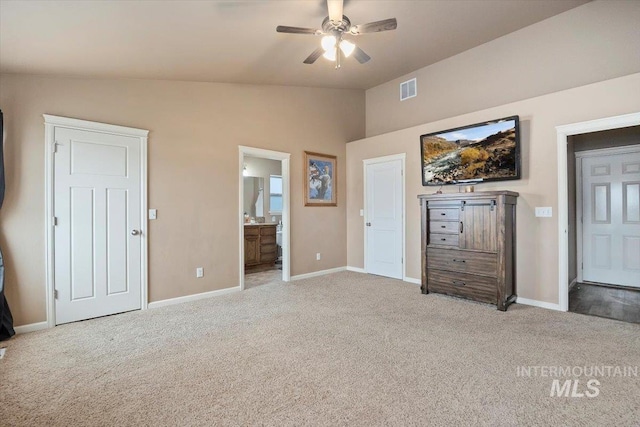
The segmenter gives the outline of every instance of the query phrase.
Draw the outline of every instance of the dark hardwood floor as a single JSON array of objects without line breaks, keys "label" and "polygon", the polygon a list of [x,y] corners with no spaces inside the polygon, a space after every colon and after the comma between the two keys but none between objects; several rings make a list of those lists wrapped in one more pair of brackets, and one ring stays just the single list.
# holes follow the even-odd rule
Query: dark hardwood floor
[{"label": "dark hardwood floor", "polygon": [[578,283],[572,289],[569,294],[569,311],[572,312],[608,318],[634,323],[640,323],[640,290],[633,290],[590,284]]}]

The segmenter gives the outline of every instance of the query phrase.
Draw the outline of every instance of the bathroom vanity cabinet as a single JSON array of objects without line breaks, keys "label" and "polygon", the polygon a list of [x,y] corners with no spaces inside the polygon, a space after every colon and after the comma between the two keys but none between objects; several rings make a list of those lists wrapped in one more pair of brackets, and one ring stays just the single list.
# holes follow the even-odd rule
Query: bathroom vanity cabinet
[{"label": "bathroom vanity cabinet", "polygon": [[276,224],[245,224],[244,229],[244,255],[245,271],[253,271],[272,268],[277,258],[276,235]]}]

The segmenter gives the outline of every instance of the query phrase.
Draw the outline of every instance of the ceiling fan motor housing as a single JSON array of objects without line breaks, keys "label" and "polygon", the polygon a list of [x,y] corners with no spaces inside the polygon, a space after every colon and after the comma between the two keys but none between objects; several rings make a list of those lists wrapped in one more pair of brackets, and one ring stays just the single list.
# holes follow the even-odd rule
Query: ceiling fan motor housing
[{"label": "ceiling fan motor housing", "polygon": [[330,34],[335,32],[342,33],[349,31],[351,27],[351,23],[348,17],[343,15],[342,20],[339,22],[331,21],[328,15],[323,21],[322,24],[322,28],[324,33]]}]

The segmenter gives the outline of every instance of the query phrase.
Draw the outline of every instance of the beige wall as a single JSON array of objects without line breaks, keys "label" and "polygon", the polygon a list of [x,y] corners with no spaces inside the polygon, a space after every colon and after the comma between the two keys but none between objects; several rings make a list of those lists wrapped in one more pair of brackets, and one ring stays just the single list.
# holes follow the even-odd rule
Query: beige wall
[{"label": "beige wall", "polygon": [[[149,129],[149,207],[158,209],[158,219],[149,222],[149,299],[155,301],[235,286],[239,284],[238,199],[238,145],[264,148],[291,153],[292,276],[346,265],[346,229],[345,142],[364,137],[364,92],[358,91],[270,86],[130,80],[74,79],[5,74],[0,76],[0,106],[5,114],[5,153],[7,188],[5,203],[0,215],[0,237],[6,265],[6,292],[18,326],[45,320],[44,239],[44,138],[43,113],[145,129]],[[303,206],[303,150],[337,155],[339,168],[338,207],[311,208]],[[205,278],[195,279],[196,266],[205,267]],[[322,261],[315,261],[315,252],[323,252]]]},{"label": "beige wall", "polygon": [[[419,135],[518,114],[521,120],[522,160],[522,180],[480,184],[475,191],[499,189],[512,190],[520,193],[517,209],[517,293],[521,297],[553,303],[558,303],[558,214],[556,126],[640,111],[640,73],[483,110],[352,142],[347,145],[347,235],[348,266],[363,268],[363,223],[358,211],[363,208],[363,173],[362,160],[391,154],[406,153],[406,262],[407,277],[420,279],[420,213],[416,195],[434,191],[434,187],[421,186]],[[533,211],[536,206],[553,206],[553,218],[536,218]],[[444,187],[446,192],[457,191],[457,187]]]},{"label": "beige wall", "polygon": [[[580,86],[640,72],[640,1],[621,1],[608,0],[589,3],[533,25],[366,91],[366,133],[368,137],[417,125]],[[399,98],[399,83],[417,77],[418,96],[401,102]]]}]

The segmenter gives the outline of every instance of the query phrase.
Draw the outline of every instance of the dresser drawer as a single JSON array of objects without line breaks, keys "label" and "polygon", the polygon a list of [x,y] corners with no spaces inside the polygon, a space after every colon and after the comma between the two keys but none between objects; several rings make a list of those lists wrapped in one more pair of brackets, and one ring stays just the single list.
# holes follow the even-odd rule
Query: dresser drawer
[{"label": "dresser drawer", "polygon": [[428,283],[427,288],[429,292],[443,293],[450,295],[469,298],[478,301],[491,303],[495,304],[497,299],[497,279],[488,277],[430,269],[427,272],[427,279]]},{"label": "dresser drawer", "polygon": [[259,234],[259,226],[245,226],[244,229],[244,235],[247,236],[258,236]]},{"label": "dresser drawer", "polygon": [[275,255],[276,251],[276,245],[274,244],[261,244],[260,248],[260,252],[261,254],[274,253]]},{"label": "dresser drawer", "polygon": [[276,242],[276,237],[274,236],[261,236],[260,240],[261,244],[262,245],[271,244],[275,244]]},{"label": "dresser drawer", "polygon": [[432,221],[457,221],[459,218],[459,208],[435,208],[433,209],[429,209],[429,219]]},{"label": "dresser drawer", "polygon": [[460,222],[444,221],[429,221],[429,230],[431,233],[446,234],[459,234],[460,226]]},{"label": "dresser drawer", "polygon": [[275,225],[273,226],[261,226],[260,228],[260,232],[261,236],[275,236],[276,234],[276,229]]},{"label": "dresser drawer", "polygon": [[456,234],[441,234],[429,233],[429,245],[450,246],[458,247],[459,243],[459,236]]},{"label": "dresser drawer", "polygon": [[277,259],[276,254],[275,252],[271,253],[261,253],[260,258],[261,263],[272,263]]},{"label": "dresser drawer", "polygon": [[427,248],[427,269],[434,269],[460,272],[464,273],[477,274],[486,276],[497,277],[497,254],[451,249],[445,249]]}]

